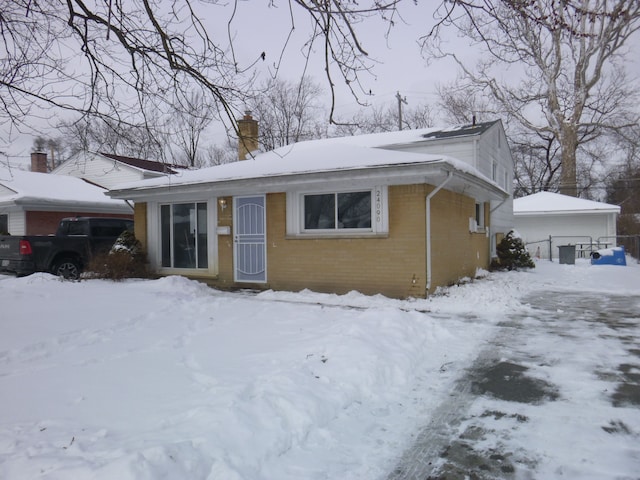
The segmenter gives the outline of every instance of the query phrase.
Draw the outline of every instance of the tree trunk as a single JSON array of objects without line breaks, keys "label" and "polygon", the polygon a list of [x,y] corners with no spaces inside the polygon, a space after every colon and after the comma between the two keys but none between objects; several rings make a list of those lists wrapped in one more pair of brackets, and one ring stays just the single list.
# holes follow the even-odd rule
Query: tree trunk
[{"label": "tree trunk", "polygon": [[578,195],[576,165],[576,153],[578,144],[577,135],[577,129],[572,125],[564,124],[561,139],[561,176],[559,189],[561,194],[577,197]]}]

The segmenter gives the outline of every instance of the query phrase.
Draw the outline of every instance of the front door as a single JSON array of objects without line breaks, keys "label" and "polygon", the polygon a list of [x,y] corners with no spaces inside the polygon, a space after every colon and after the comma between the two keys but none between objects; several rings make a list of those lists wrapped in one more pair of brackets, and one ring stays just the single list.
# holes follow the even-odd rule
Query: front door
[{"label": "front door", "polygon": [[234,197],[234,242],[235,282],[244,282],[259,283],[266,282],[266,229],[265,196],[253,196],[249,197]]}]

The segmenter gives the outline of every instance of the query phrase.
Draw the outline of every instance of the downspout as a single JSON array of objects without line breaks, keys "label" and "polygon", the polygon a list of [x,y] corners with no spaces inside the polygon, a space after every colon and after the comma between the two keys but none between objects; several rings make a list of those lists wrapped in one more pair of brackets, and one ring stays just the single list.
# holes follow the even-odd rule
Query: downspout
[{"label": "downspout", "polygon": [[451,179],[453,175],[452,171],[447,171],[447,178],[431,192],[426,197],[425,203],[426,211],[426,284],[425,288],[427,296],[431,288],[432,276],[431,246],[431,206],[430,204],[431,198],[435,196]]},{"label": "downspout", "polygon": [[493,223],[492,219],[493,217],[493,213],[507,202],[511,196],[511,195],[502,200],[500,203],[490,210],[489,215],[489,227],[488,231],[490,235],[490,239],[488,248],[489,248],[488,256],[490,264],[491,263],[493,250],[492,249],[492,243],[495,237],[493,227]]}]

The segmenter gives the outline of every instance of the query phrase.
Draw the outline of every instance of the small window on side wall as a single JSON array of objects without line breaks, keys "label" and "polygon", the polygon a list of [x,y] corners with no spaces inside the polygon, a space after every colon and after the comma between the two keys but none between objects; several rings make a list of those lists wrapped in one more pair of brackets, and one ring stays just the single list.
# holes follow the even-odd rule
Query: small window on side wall
[{"label": "small window on side wall", "polygon": [[477,232],[483,230],[485,226],[485,206],[484,202],[476,202],[475,207],[475,221]]},{"label": "small window on side wall", "polygon": [[9,234],[8,227],[8,215],[6,214],[0,214],[0,235],[5,235]]}]

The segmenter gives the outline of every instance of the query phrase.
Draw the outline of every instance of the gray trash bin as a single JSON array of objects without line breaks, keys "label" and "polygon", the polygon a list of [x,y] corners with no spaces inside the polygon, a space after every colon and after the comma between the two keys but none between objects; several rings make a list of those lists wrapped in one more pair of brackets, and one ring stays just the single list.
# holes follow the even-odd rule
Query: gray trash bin
[{"label": "gray trash bin", "polygon": [[575,245],[562,245],[558,246],[559,252],[559,264],[575,264]]}]

